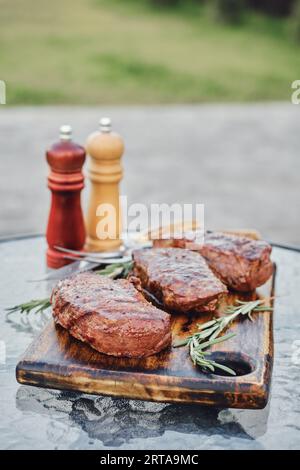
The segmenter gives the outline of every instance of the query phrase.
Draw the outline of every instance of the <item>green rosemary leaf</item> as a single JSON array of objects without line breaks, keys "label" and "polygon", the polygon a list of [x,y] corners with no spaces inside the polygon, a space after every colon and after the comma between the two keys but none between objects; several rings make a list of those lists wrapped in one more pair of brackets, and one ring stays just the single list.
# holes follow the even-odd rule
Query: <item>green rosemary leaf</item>
[{"label": "green rosemary leaf", "polygon": [[188,345],[189,341],[190,341],[190,337],[186,337],[188,338],[182,340],[178,340],[173,343],[173,347],[175,348],[184,346]]},{"label": "green rosemary leaf", "polygon": [[211,327],[204,330],[197,334],[198,337],[202,339],[204,339],[212,335],[219,327],[218,323],[215,322],[215,325],[211,326]]},{"label": "green rosemary leaf", "polygon": [[126,278],[132,269],[133,267],[133,261],[129,261],[125,263],[123,263],[124,266],[123,277]]},{"label": "green rosemary leaf", "polygon": [[48,309],[51,305],[49,297],[45,299],[37,299],[21,304],[15,306],[10,308],[7,308],[8,313],[12,313],[18,311],[20,311],[20,313],[28,313],[35,310],[35,313],[39,313],[44,311]]},{"label": "green rosemary leaf", "polygon": [[254,321],[251,313],[256,312],[272,311],[274,308],[264,305],[264,300],[259,299],[248,302],[237,299],[235,304],[227,306],[224,316],[211,320],[203,324],[197,324],[198,330],[193,334],[184,339],[177,341],[173,344],[174,347],[189,346],[190,355],[192,362],[205,370],[214,370],[215,367],[223,370],[232,375],[236,375],[234,371],[228,367],[222,364],[218,364],[208,358],[204,357],[209,354],[205,350],[206,350],[215,344],[228,340],[234,336],[234,333],[230,333],[220,336],[220,334],[240,315],[247,315],[250,321]]},{"label": "green rosemary leaf", "polygon": [[218,368],[226,372],[231,375],[236,376],[236,372],[232,369],[227,366],[224,365],[213,361],[212,363],[215,368]]},{"label": "green rosemary leaf", "polygon": [[218,319],[214,319],[212,320],[207,322],[203,324],[197,324],[198,330],[201,330],[209,328],[211,326],[215,325],[215,324],[217,320]]},{"label": "green rosemary leaf", "polygon": [[97,270],[95,272],[100,275],[104,275],[109,277],[113,279],[115,279],[119,277],[126,278],[129,273],[132,267],[132,261],[131,261],[123,263],[119,263],[108,265],[104,268],[103,269]]},{"label": "green rosemary leaf", "polygon": [[113,279],[117,278],[117,277],[121,276],[122,273],[124,268],[120,265],[116,264],[114,265],[110,265],[105,268],[104,269],[95,271],[96,273],[100,275],[109,277]]},{"label": "green rosemary leaf", "polygon": [[257,306],[259,307],[255,307],[254,311],[256,312],[263,311],[273,311],[273,307],[261,306],[262,307]]},{"label": "green rosemary leaf", "polygon": [[227,334],[217,338],[212,339],[202,343],[200,343],[199,348],[202,350],[224,341],[228,340],[235,336],[235,333],[229,333]]}]

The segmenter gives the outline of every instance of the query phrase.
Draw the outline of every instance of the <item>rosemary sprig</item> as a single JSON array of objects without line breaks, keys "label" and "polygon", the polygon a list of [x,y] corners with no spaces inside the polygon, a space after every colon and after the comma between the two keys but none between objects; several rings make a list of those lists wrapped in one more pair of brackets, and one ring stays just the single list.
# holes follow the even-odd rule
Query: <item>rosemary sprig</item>
[{"label": "rosemary sprig", "polygon": [[202,369],[214,372],[216,368],[221,369],[231,375],[236,375],[236,373],[230,368],[222,364],[220,364],[211,359],[208,358],[206,350],[213,345],[230,339],[236,335],[233,333],[229,333],[221,337],[203,342],[199,341],[194,334],[189,341],[189,350],[191,359],[194,364],[200,366]]},{"label": "rosemary sprig", "polygon": [[113,279],[117,279],[115,278],[119,277],[126,278],[128,274],[132,267],[132,261],[130,261],[123,263],[119,263],[108,265],[104,268],[103,269],[94,271],[96,273],[100,275],[104,275],[109,277]]},{"label": "rosemary sprig", "polygon": [[[36,314],[37,313],[41,313],[48,309],[51,305],[50,298],[43,299],[37,299],[14,306],[6,309],[9,314],[15,312],[19,311],[21,313],[25,312],[27,314],[34,310]],[[93,271],[100,275],[104,275],[114,279],[118,277],[122,277],[125,278],[128,274],[132,267],[132,261],[129,262],[107,265],[104,269]]]},{"label": "rosemary sprig", "polygon": [[225,316],[217,318],[203,324],[198,324],[198,331],[183,340],[178,341],[173,344],[174,347],[189,346],[190,356],[194,364],[206,369],[213,371],[216,367],[222,369],[235,376],[235,372],[227,367],[205,358],[205,353],[202,351],[215,344],[227,340],[234,336],[234,333],[221,336],[218,336],[240,315],[247,315],[252,322],[254,318],[250,315],[254,312],[270,311],[274,309],[264,305],[264,300],[258,299],[258,300],[248,302],[237,300],[235,305],[229,305],[225,311]]},{"label": "rosemary sprig", "polygon": [[22,312],[28,313],[35,310],[35,313],[41,313],[43,312],[51,306],[50,299],[48,298],[44,298],[46,299],[40,299],[32,300],[28,302],[17,305],[13,307],[7,308],[8,313],[12,313],[18,311],[20,311],[20,313],[24,313]]}]

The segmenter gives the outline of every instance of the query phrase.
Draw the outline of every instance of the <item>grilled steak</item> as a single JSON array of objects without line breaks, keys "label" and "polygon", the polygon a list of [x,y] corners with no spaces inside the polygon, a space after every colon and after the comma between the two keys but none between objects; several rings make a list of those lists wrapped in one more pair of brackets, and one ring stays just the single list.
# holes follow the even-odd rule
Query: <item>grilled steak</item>
[{"label": "grilled steak", "polygon": [[200,252],[216,275],[229,287],[235,290],[244,292],[253,290],[266,282],[270,277],[273,271],[273,265],[270,256],[272,248],[269,244],[261,240],[253,240],[243,237],[218,233],[214,233],[205,235],[205,244],[201,247]]},{"label": "grilled steak", "polygon": [[54,320],[69,331],[71,335],[88,344],[99,352],[115,356],[138,357],[145,357],[157,353],[171,344],[170,315],[153,306],[134,287],[128,280],[115,280],[93,273],[81,273],[71,278],[61,281],[53,291],[51,298]]},{"label": "grilled steak", "polygon": [[216,278],[201,255],[195,252],[188,250],[172,248],[148,249],[134,251],[133,256],[134,263],[133,274],[140,279],[142,287],[153,295],[169,309],[183,312],[196,311],[214,311],[221,296],[227,292],[226,288],[219,279]]},{"label": "grilled steak", "polygon": [[[199,252],[203,256],[214,273],[231,289],[238,291],[245,292],[253,290],[266,282],[271,276],[273,269],[273,265],[270,256],[272,248],[269,244],[261,240],[255,240],[240,236],[218,232],[205,234],[204,243],[198,242],[196,232],[194,241],[186,238],[172,240],[172,246],[184,248]],[[156,241],[155,245],[160,247],[160,241]],[[165,243],[165,239],[161,242]]]}]

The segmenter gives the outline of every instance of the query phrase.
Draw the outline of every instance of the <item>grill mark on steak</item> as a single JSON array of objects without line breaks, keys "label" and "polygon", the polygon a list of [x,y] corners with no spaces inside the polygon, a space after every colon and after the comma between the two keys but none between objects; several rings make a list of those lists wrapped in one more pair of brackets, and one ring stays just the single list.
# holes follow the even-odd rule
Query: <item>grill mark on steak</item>
[{"label": "grill mark on steak", "polygon": [[128,280],[115,280],[93,273],[81,273],[71,278],[60,281],[53,291],[51,298],[54,320],[69,331],[71,335],[88,344],[100,352],[114,356],[135,357],[145,357],[157,353],[171,344],[170,315],[151,305],[134,287]]},{"label": "grill mark on steak", "polygon": [[[169,241],[173,247],[189,249],[200,253],[205,259],[212,271],[231,289],[243,292],[251,291],[264,284],[271,277],[273,270],[273,264],[270,258],[272,248],[268,243],[262,240],[254,240],[242,236],[220,232],[206,233],[203,244],[197,238],[197,232],[194,232],[194,239],[191,240],[191,233],[181,239],[174,239]],[[161,240],[156,240],[153,246],[160,246]],[[163,239],[162,243],[166,242]]]},{"label": "grill mark on steak", "polygon": [[218,278],[216,278],[201,255],[195,252],[188,250],[172,248],[156,248],[151,249],[135,250],[133,254],[134,265],[132,274],[140,279],[142,287],[155,296],[167,309],[184,312],[195,311],[205,312],[206,311],[214,311],[221,296],[227,292],[226,288]]}]

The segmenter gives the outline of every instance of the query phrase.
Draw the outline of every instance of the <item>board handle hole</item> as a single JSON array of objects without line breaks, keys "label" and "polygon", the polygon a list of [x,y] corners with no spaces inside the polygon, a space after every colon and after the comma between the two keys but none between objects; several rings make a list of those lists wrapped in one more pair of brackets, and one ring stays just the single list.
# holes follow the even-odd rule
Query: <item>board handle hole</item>
[{"label": "board handle hole", "polygon": [[211,373],[214,375],[235,378],[233,377],[237,377],[247,375],[253,372],[256,368],[256,361],[248,355],[241,353],[229,352],[215,351],[208,357],[216,362],[228,367],[235,371],[236,375],[233,376],[222,370],[215,367],[215,372]]}]

